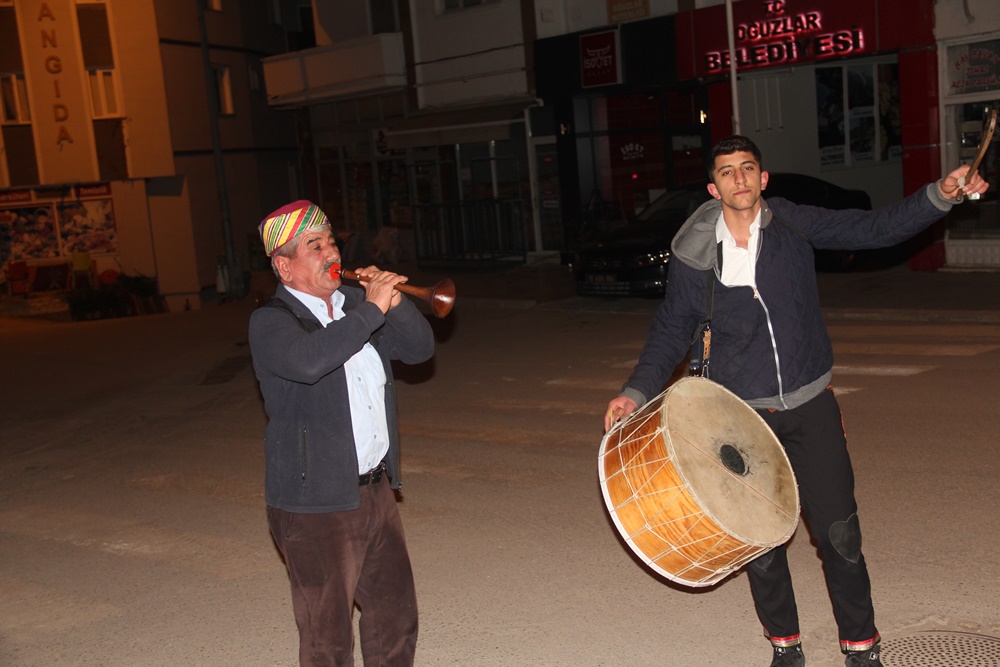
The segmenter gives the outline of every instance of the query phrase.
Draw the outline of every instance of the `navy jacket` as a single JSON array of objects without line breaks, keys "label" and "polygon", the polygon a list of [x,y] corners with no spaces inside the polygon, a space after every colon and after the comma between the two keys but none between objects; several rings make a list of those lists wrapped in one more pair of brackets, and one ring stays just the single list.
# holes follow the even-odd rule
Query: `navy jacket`
[{"label": "navy jacket", "polygon": [[260,307],[250,316],[249,343],[268,421],[265,432],[265,500],[267,505],[291,512],[315,513],[350,510],[359,507],[358,462],[343,364],[369,341],[381,357],[386,376],[385,399],[390,449],[385,459],[393,488],[400,487],[399,438],[394,384],[390,361],[395,359],[410,364],[423,362],[433,356],[434,338],[428,321],[406,297],[385,316],[375,304],[364,301],[364,290],[342,285],[345,316],[324,328],[296,297],[281,285],[274,295],[289,307]]},{"label": "navy jacket", "polygon": [[831,380],[833,361],[832,348],[819,305],[813,249],[865,249],[889,246],[904,241],[942,217],[955,202],[943,198],[934,183],[895,204],[875,211],[835,210],[796,205],[782,198],[763,199],[756,272],[757,295],[750,286],[726,287],[719,280],[721,273],[716,227],[722,204],[713,198],[688,218],[673,240],[666,295],[654,317],[644,349],[622,392],[640,406],[659,394],[689,350],[698,325],[706,319],[708,280],[714,281],[709,376],[756,408],[794,409],[819,394]]}]

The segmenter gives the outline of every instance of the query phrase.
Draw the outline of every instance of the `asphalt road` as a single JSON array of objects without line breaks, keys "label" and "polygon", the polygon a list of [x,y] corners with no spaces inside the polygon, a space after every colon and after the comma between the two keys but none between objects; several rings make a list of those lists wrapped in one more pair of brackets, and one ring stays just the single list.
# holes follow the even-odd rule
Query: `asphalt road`
[{"label": "asphalt road", "polygon": [[[249,363],[245,327],[253,299],[183,313],[81,323],[0,319],[4,417],[0,430],[0,664],[11,667],[177,665],[295,665],[296,637],[284,568],[267,534],[262,495],[262,409]],[[460,290],[455,313],[434,323],[439,341],[435,360],[399,373],[404,481],[401,503],[422,608],[418,666],[765,666],[770,658],[741,573],[710,589],[691,590],[669,582],[639,563],[617,535],[602,502],[596,467],[603,408],[627,375],[646,334],[652,301],[498,298],[456,279]],[[857,472],[858,498],[887,665],[976,665],[969,651],[989,651],[1000,630],[995,550],[1000,528],[995,441],[1000,423],[994,382],[1000,368],[1000,328],[987,310],[968,308],[949,318],[945,308],[908,316],[900,300],[830,313],[837,358],[835,375]],[[789,548],[810,667],[843,665],[816,552],[800,527]],[[952,659],[914,663],[905,651],[931,632],[971,638],[972,648]],[[534,278],[503,277],[508,286]]]}]

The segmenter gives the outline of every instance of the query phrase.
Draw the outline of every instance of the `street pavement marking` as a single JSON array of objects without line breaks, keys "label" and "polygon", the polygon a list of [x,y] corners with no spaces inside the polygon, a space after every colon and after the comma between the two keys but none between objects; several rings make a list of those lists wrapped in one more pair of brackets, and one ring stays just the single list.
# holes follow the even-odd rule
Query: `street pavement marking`
[{"label": "street pavement marking", "polygon": [[834,377],[841,375],[887,376],[910,376],[925,372],[937,368],[937,366],[924,366],[920,365],[902,366],[870,365],[834,365],[833,370]]},{"label": "street pavement marking", "polygon": [[833,346],[836,354],[906,355],[919,356],[975,356],[1000,349],[999,345],[987,345],[961,344],[947,345],[935,344],[901,343],[834,342]]}]

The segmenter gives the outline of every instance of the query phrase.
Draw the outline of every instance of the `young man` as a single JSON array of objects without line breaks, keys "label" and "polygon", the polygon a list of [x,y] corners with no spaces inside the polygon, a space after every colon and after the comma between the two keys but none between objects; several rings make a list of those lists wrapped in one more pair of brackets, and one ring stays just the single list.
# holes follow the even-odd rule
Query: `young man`
[{"label": "young man", "polygon": [[[959,179],[969,176],[966,165],[890,207],[874,211],[837,211],[797,205],[779,198],[763,200],[768,180],[758,147],[745,136],[731,136],[713,148],[708,189],[713,198],[690,217],[673,240],[666,296],[657,312],[640,359],[619,396],[610,401],[605,418],[605,430],[659,394],[688,351],[698,325],[710,318],[712,334],[710,376],[755,408],[785,447],[799,486],[802,509],[819,549],[847,666],[881,666],[868,571],[861,549],[861,533],[854,493],[854,478],[837,400],[830,386],[833,362],[832,348],[819,306],[812,248],[862,249],[889,246],[905,240],[944,216],[963,194],[983,193],[989,186],[975,173],[963,187]],[[784,545],[759,556],[747,568],[755,609],[773,648],[772,667],[799,667],[805,664],[795,600]],[[707,313],[711,289],[711,313]]]},{"label": "young man", "polygon": [[252,314],[248,338],[268,420],[265,435],[265,498],[271,534],[284,558],[291,583],[293,608],[300,635],[300,664],[308,667],[353,665],[353,607],[360,607],[360,641],[366,665],[412,666],[417,636],[417,606],[412,572],[393,489],[400,487],[399,445],[391,360],[420,364],[433,355],[434,338],[427,319],[394,288],[407,278],[369,266],[356,272],[366,280],[363,288],[342,286],[329,267],[341,259],[325,214],[308,201],[295,202],[275,211],[261,223],[260,233],[280,284],[272,300]]}]

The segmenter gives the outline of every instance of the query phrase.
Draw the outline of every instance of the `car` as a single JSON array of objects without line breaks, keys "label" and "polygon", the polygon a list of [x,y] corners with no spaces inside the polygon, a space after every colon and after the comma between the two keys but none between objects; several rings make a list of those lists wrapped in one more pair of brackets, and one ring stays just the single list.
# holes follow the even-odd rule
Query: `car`
[{"label": "car", "polygon": [[[581,244],[573,259],[573,267],[577,293],[584,296],[662,296],[666,287],[671,240],[693,211],[710,198],[705,184],[692,184],[664,193],[624,225],[598,235]],[[834,209],[871,209],[871,199],[865,191],[846,189],[812,176],[790,173],[770,173],[764,197],[783,197],[798,204],[811,205]],[[816,251],[817,268],[821,270],[841,270],[851,267],[857,253],[842,251]]]}]

